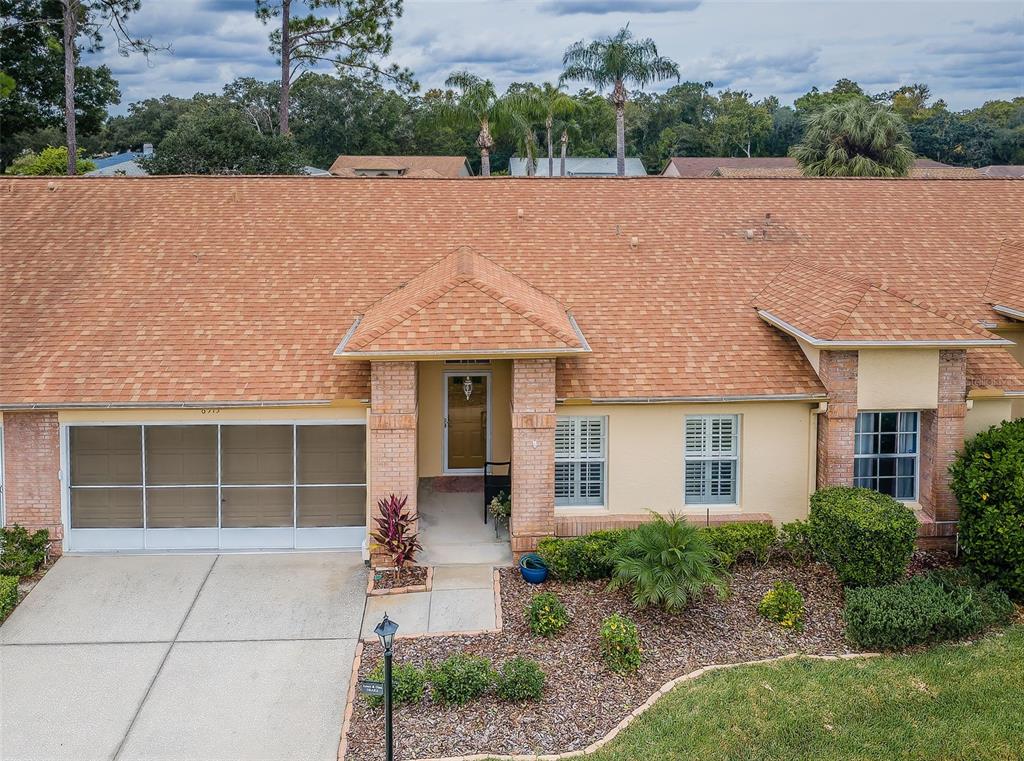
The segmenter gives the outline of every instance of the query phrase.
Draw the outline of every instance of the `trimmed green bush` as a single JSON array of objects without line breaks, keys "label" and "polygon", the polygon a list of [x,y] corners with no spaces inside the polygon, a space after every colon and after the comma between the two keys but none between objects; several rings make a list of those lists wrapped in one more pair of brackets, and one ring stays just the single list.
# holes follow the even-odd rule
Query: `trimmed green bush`
[{"label": "trimmed green bush", "polygon": [[580,537],[564,538],[548,537],[540,540],[537,553],[544,560],[553,576],[561,581],[592,580],[611,578],[613,567],[609,553],[630,533],[629,529],[596,531]]},{"label": "trimmed green bush", "polygon": [[609,589],[630,588],[633,604],[638,608],[656,604],[670,611],[684,608],[692,598],[714,588],[723,595],[726,588],[726,573],[721,564],[721,556],[710,544],[704,532],[675,515],[664,516],[655,513],[652,520],[629,532],[613,551],[614,573]]},{"label": "trimmed green bush", "polygon": [[613,671],[619,673],[629,673],[637,671],[642,661],[642,656],[638,628],[632,620],[615,613],[603,620],[600,628],[601,655],[606,665]]},{"label": "trimmed green bush", "polygon": [[49,540],[49,532],[43,528],[30,534],[23,526],[15,525],[0,529],[0,574],[21,577],[31,576],[42,566],[46,556],[46,547]]},{"label": "trimmed green bush", "polygon": [[484,693],[494,681],[495,674],[491,661],[486,658],[460,653],[451,656],[438,665],[428,667],[427,677],[432,686],[432,696],[436,702],[451,704],[464,704]]},{"label": "trimmed green bush", "polygon": [[1001,590],[997,584],[985,581],[969,568],[957,568],[933,571],[930,575],[933,580],[947,588],[966,587],[973,590],[981,611],[981,623],[984,628],[1011,623],[1015,611],[1013,603],[1005,592]]},{"label": "trimmed green bush", "polygon": [[790,581],[777,582],[763,597],[758,607],[758,611],[761,615],[787,629],[802,632],[804,627],[804,601],[801,593]]},{"label": "trimmed green bush", "polygon": [[545,675],[537,662],[533,660],[520,657],[515,657],[506,661],[496,679],[497,686],[496,691],[499,698],[509,702],[521,702],[529,700],[535,701],[541,699],[543,692],[545,680]]},{"label": "trimmed green bush", "polygon": [[912,554],[917,533],[917,521],[912,511],[892,497],[865,488],[847,487],[831,487],[815,491],[810,500],[809,532],[812,545],[818,558],[832,566],[843,584],[849,586],[879,586],[895,582],[905,574]]},{"label": "trimmed green bush", "polygon": [[814,559],[813,548],[811,544],[809,522],[801,520],[782,524],[779,533],[779,546],[796,565],[805,565]]},{"label": "trimmed green bush", "polygon": [[534,596],[529,603],[527,610],[527,618],[531,631],[537,635],[550,638],[561,632],[569,622],[569,615],[564,605],[553,592],[544,592]]},{"label": "trimmed green bush", "polygon": [[18,602],[18,577],[2,575],[0,578],[0,621],[4,620],[16,606]]},{"label": "trimmed green bush", "polygon": [[731,523],[703,529],[709,542],[722,556],[722,563],[729,568],[741,559],[748,559],[758,563],[766,562],[778,536],[773,524],[743,522],[741,523]]},{"label": "trimmed green bush", "polygon": [[[420,703],[423,697],[426,681],[426,675],[424,671],[410,664],[392,664],[393,701],[395,705]],[[384,681],[384,669],[382,660],[375,667],[370,674],[370,680]],[[382,696],[365,696],[369,704],[375,707],[382,706],[384,701]]]},{"label": "trimmed green bush", "polygon": [[996,582],[1012,596],[1024,601],[1024,418],[990,428],[969,440],[951,467],[951,487],[960,505],[959,539],[965,564],[986,580]]},{"label": "trimmed green bush", "polygon": [[980,589],[973,585],[969,577],[959,577],[948,572],[935,572],[930,574],[914,577],[902,583],[882,587],[847,590],[844,614],[847,638],[861,648],[878,649],[898,649],[914,645],[958,638],[977,633],[989,625],[1008,623],[1013,611],[1008,597],[991,585]]}]

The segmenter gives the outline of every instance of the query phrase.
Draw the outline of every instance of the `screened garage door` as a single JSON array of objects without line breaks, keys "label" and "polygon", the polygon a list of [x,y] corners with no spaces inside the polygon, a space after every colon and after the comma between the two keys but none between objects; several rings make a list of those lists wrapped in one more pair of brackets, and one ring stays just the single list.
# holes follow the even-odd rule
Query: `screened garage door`
[{"label": "screened garage door", "polygon": [[221,425],[152,425],[72,426],[68,428],[70,530],[68,540],[70,549],[327,548],[361,546],[366,532],[366,437],[364,424],[229,424]]}]

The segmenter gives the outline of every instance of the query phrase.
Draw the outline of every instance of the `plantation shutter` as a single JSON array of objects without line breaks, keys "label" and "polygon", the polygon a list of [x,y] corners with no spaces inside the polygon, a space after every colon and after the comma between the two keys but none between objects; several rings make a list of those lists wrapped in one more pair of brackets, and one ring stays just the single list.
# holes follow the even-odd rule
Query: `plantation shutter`
[{"label": "plantation shutter", "polygon": [[738,474],[738,434],[739,420],[737,415],[722,415],[718,416],[687,416],[685,423],[684,442],[685,459],[684,472],[684,498],[686,504],[730,504],[736,502]]},{"label": "plantation shutter", "polygon": [[604,489],[606,458],[606,432],[607,426],[605,417],[588,417],[564,416],[557,419],[555,435],[555,505],[570,506],[599,506],[604,504]]}]

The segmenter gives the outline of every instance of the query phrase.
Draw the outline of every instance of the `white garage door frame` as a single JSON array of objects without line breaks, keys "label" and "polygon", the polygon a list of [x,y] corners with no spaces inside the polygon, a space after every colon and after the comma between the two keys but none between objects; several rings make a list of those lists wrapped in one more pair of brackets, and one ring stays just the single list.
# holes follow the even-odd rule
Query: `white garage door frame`
[{"label": "white garage door frame", "polygon": [[[222,422],[122,421],[69,423],[60,426],[61,490],[62,523],[65,527],[64,550],[74,552],[217,550],[358,549],[363,546],[367,535],[367,525],[344,527],[298,527],[297,520],[296,478],[297,428],[304,426],[327,426],[356,425],[366,427],[365,419],[274,420],[234,420]],[[221,524],[221,461],[220,431],[222,426],[244,426],[288,425],[293,427],[293,527],[254,528],[145,528],[146,489],[142,489],[144,528],[72,528],[71,520],[70,445],[70,429],[77,427],[124,426],[156,427],[156,426],[212,425],[218,428],[217,458],[218,462],[218,524]],[[143,443],[142,466],[145,473],[145,447]],[[360,484],[337,484],[336,486],[358,486]]]}]

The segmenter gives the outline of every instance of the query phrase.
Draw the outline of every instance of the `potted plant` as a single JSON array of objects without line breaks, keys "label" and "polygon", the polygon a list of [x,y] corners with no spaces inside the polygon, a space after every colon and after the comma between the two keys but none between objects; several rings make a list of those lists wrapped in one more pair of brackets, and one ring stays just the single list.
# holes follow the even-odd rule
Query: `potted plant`
[{"label": "potted plant", "polygon": [[495,532],[498,539],[507,539],[509,535],[508,531],[512,507],[511,498],[505,491],[501,491],[492,499],[489,505],[489,510],[494,520]]},{"label": "potted plant", "polygon": [[548,573],[548,568],[542,558],[535,553],[526,553],[520,559],[519,566],[523,579],[527,582],[533,584],[540,584],[546,580]]},{"label": "potted plant", "polygon": [[393,560],[398,578],[400,579],[403,568],[414,561],[416,555],[422,548],[417,534],[412,532],[415,520],[405,509],[407,497],[398,498],[392,493],[387,500],[383,498],[378,501],[378,515],[375,519],[378,529],[371,533],[371,537],[383,551],[389,554]]}]

